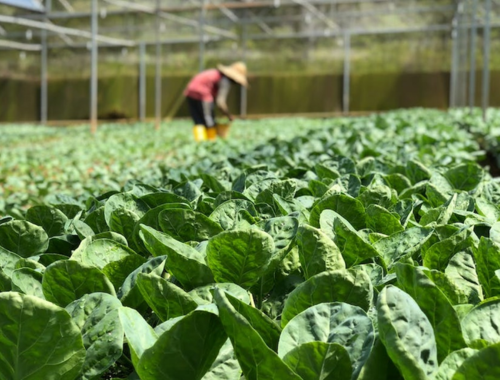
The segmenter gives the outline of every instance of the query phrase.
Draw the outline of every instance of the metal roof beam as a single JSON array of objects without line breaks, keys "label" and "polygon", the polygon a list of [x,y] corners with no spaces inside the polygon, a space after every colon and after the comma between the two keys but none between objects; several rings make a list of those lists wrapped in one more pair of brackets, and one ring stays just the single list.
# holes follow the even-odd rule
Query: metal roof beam
[{"label": "metal roof beam", "polygon": [[37,44],[29,44],[17,42],[13,41],[3,40],[0,39],[0,47],[6,49],[12,50],[31,51],[41,51],[42,47],[41,45]]},{"label": "metal roof beam", "polygon": [[75,10],[67,0],[58,0],[59,2],[68,12],[73,13],[75,12]]},{"label": "metal roof beam", "polygon": [[[437,32],[449,32],[453,26],[446,24],[439,24],[422,27],[394,28],[358,29],[353,29],[338,31],[333,31],[327,35],[322,32],[300,33],[294,33],[278,35],[264,35],[260,34],[254,35],[247,36],[255,40],[280,39],[302,39],[314,37],[321,38],[341,37],[347,34],[360,36],[365,35],[399,34],[414,33]],[[159,42],[163,45],[188,44],[195,44],[199,43],[199,36],[171,39],[166,39]],[[20,50],[26,50],[35,49],[40,45],[28,44],[24,44],[11,41],[5,41],[5,43],[0,40],[0,51],[4,48],[15,49],[17,45]],[[206,38],[208,42],[216,42],[226,40],[226,38],[214,36]],[[49,48],[54,49],[63,48],[67,48],[67,45],[61,44],[50,44]],[[78,43],[71,46],[75,48],[88,48],[87,44],[83,43]],[[151,46],[156,44],[156,41],[147,41],[143,44]],[[490,28],[500,28],[500,23],[492,23]],[[120,47],[117,45],[108,45],[104,44],[103,47]],[[470,28],[472,25],[464,25],[463,28]],[[483,28],[485,25],[477,25],[478,28]]]},{"label": "metal roof beam", "polygon": [[293,2],[297,4],[302,6],[311,13],[318,19],[322,21],[324,23],[330,28],[335,29],[339,29],[339,26],[334,22],[327,17],[321,12],[313,5],[309,2],[304,0],[293,0]]},{"label": "metal roof beam", "polygon": [[229,19],[233,22],[235,22],[235,23],[240,21],[240,18],[232,11],[226,7],[225,8],[224,4],[216,3],[215,4],[222,13]]},{"label": "metal roof beam", "polygon": [[[136,3],[132,3],[128,1],[120,0],[103,0],[108,3],[119,6],[133,10],[138,11],[149,14],[156,14],[157,11],[155,7],[150,6]],[[199,28],[200,24],[198,21],[192,19],[179,16],[168,13],[160,9],[159,16],[165,19],[185,25],[194,27]],[[235,39],[238,37],[235,34],[219,28],[208,25],[204,25],[202,29],[206,32],[216,34]]]},{"label": "metal roof beam", "polygon": [[[231,10],[241,9],[276,8],[274,1],[257,1],[246,3],[248,2],[231,2],[220,4],[206,4],[205,7],[208,10],[216,10],[223,5],[226,9]],[[349,4],[376,3],[398,2],[403,4],[404,0],[309,0],[308,3],[315,5],[326,5]],[[79,18],[90,17],[91,13],[87,11],[88,12],[76,12],[72,13],[60,12],[52,12],[46,16],[51,19],[56,19]],[[168,7],[162,7],[160,11],[168,13],[178,12],[199,11],[200,6],[191,5],[186,6]],[[111,15],[121,15],[131,13],[131,10],[111,10],[106,14]],[[279,7],[288,6],[300,6],[291,0],[281,0]],[[46,17],[42,15],[23,15],[23,17],[35,19],[44,18]],[[135,5],[139,4],[131,3]]]},{"label": "metal roof beam", "polygon": [[[60,34],[91,39],[92,37],[92,33],[87,31],[76,29],[58,26],[44,22],[11,16],[4,15],[0,15],[0,23],[6,23],[44,30]],[[99,42],[123,46],[135,46],[135,42],[127,40],[99,35],[95,38]]]}]

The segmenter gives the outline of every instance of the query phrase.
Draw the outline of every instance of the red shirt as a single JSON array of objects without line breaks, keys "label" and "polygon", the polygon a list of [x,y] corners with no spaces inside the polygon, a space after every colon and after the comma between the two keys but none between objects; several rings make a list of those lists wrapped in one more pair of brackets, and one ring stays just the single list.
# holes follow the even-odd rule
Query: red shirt
[{"label": "red shirt", "polygon": [[209,69],[211,70],[206,70],[196,75],[189,83],[185,91],[184,90],[184,95],[194,99],[203,101],[208,102],[214,102],[218,92],[219,88],[219,82],[223,76],[219,70],[215,69]]}]

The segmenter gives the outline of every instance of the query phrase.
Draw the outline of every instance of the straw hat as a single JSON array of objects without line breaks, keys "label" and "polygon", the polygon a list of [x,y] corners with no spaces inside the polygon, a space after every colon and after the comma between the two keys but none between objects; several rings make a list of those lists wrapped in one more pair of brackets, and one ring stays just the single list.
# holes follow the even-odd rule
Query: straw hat
[{"label": "straw hat", "polygon": [[244,87],[248,87],[247,74],[247,68],[245,63],[241,62],[236,62],[229,66],[225,66],[220,64],[217,66],[218,70],[222,72],[226,76]]}]

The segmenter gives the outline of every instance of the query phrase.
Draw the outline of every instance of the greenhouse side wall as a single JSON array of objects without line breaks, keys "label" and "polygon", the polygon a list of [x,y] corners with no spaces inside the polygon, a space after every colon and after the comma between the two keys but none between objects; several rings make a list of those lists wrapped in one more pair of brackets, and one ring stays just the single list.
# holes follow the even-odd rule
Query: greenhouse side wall
[{"label": "greenhouse side wall", "polygon": [[[264,75],[252,77],[248,96],[248,115],[258,115],[324,113],[340,112],[342,108],[342,89],[343,79],[341,75],[318,74],[299,75],[295,74],[283,74],[281,75]],[[351,92],[350,111],[383,111],[398,108],[421,107],[448,108],[450,74],[446,72],[426,73],[376,73],[351,75]],[[39,113],[40,86],[38,80],[0,78],[0,122],[37,121]],[[117,76],[99,79],[99,118],[104,119],[136,119],[139,113],[138,106],[138,76]],[[89,116],[89,79],[58,79],[49,81],[49,120],[86,120]],[[184,76],[164,76],[162,84],[162,107],[164,117],[188,117],[187,107],[182,98],[182,91],[190,77]],[[147,76],[147,100],[146,115],[151,118],[154,114],[154,76]],[[500,71],[492,71],[491,76],[491,106],[500,106],[500,94],[496,89],[500,79]],[[233,88],[234,95],[230,97],[230,106],[234,113],[239,113],[240,93]],[[481,91],[478,84],[476,104],[480,104]],[[481,83],[481,74],[478,70],[477,83]]]}]

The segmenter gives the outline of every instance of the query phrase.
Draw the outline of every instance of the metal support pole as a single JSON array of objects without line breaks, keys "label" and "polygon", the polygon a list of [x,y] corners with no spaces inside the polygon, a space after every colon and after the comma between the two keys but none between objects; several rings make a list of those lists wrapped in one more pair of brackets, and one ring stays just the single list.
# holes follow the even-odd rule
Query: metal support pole
[{"label": "metal support pole", "polygon": [[155,84],[155,129],[160,130],[161,118],[162,91],[161,64],[161,58],[162,48],[160,38],[160,4],[160,0],[156,0],[156,61]]},{"label": "metal support pole", "polygon": [[457,105],[457,92],[458,70],[458,39],[457,20],[456,17],[453,21],[452,38],[452,53],[451,62],[450,83],[449,108],[455,108]]},{"label": "metal support pole", "polygon": [[200,72],[204,70],[205,66],[205,34],[204,30],[206,14],[206,0],[201,0],[200,16],[199,23],[199,70]]},{"label": "metal support pole", "polygon": [[[247,107],[248,103],[247,94],[247,88],[241,85],[240,96],[240,116],[243,118],[247,116]],[[241,55],[242,61],[246,61],[247,49],[247,40],[248,30],[247,23],[243,23],[242,27],[241,42]],[[246,22],[248,13],[245,9],[244,15],[244,19]]]},{"label": "metal support pole", "polygon": [[92,0],[91,33],[92,31],[91,46],[91,72],[90,95],[90,115],[91,133],[95,133],[97,130],[97,107],[98,85],[98,49],[96,37],[98,32],[98,5],[97,0]]},{"label": "metal support pole", "polygon": [[[42,34],[41,43],[42,47],[41,54],[41,77],[40,110],[40,119],[42,124],[46,124],[48,117],[48,87],[47,66],[48,54],[47,35],[47,31],[43,29]],[[47,0],[45,6],[45,14],[48,15],[51,10],[51,0]],[[47,22],[49,18],[45,18],[45,22]]]},{"label": "metal support pole", "polygon": [[458,68],[457,101],[457,107],[467,107],[467,95],[468,73],[468,66],[469,58],[468,51],[469,45],[468,40],[469,34],[467,25],[468,21],[466,13],[466,3],[465,0],[460,4],[459,16],[458,14],[459,21],[458,30],[458,44],[459,48],[458,57]]},{"label": "metal support pole", "polygon": [[490,71],[489,67],[490,55],[491,28],[491,0],[485,0],[485,23],[483,37],[483,64],[482,103],[483,117],[484,121],[487,121],[487,111],[489,104],[490,80]]},{"label": "metal support pole", "polygon": [[140,63],[139,64],[139,115],[140,121],[144,121],[146,116],[146,64],[145,60],[146,50],[145,42],[141,42],[139,46]]},{"label": "metal support pole", "polygon": [[477,8],[477,0],[472,0],[471,19],[470,42],[470,56],[469,95],[469,103],[470,111],[472,114],[475,104],[475,98],[476,76],[476,50],[477,28],[476,18]]},{"label": "metal support pole", "polygon": [[345,114],[349,113],[350,107],[350,60],[351,42],[351,38],[350,34],[346,32],[344,35],[344,61],[343,84],[343,111]]}]

